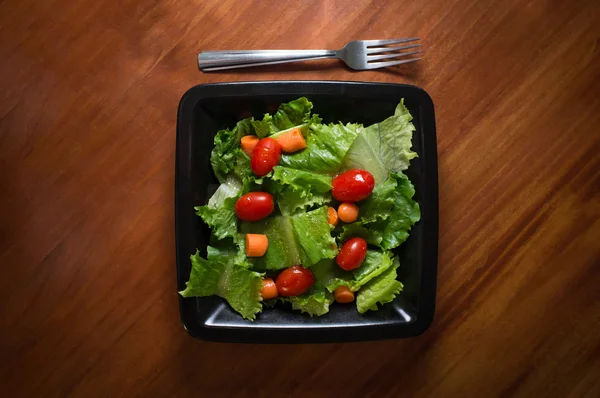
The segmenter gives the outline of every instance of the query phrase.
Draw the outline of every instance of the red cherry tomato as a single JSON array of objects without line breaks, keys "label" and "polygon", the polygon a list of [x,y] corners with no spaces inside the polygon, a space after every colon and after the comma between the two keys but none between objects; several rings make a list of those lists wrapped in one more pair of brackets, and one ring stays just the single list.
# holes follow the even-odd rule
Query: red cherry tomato
[{"label": "red cherry tomato", "polygon": [[243,221],[258,221],[270,215],[274,209],[274,203],[273,198],[269,193],[263,192],[251,192],[244,195],[239,198],[236,203],[235,208],[236,215]]},{"label": "red cherry tomato", "polygon": [[252,153],[251,162],[251,169],[257,176],[261,177],[269,173],[279,162],[281,155],[281,146],[274,138],[262,138],[256,145]]},{"label": "red cherry tomato", "polygon": [[343,269],[349,271],[360,267],[366,256],[367,250],[367,243],[364,238],[356,237],[347,240],[341,247],[340,251],[337,256],[336,259],[337,264]]},{"label": "red cherry tomato", "polygon": [[297,296],[302,294],[309,290],[313,285],[315,281],[315,278],[313,274],[310,270],[299,265],[284,269],[276,278],[276,286],[279,295],[284,297]]},{"label": "red cherry tomato", "polygon": [[355,169],[344,172],[333,179],[332,184],[333,187],[332,194],[334,198],[342,202],[356,202],[365,199],[370,195],[374,188],[375,182],[372,174],[364,170]]}]

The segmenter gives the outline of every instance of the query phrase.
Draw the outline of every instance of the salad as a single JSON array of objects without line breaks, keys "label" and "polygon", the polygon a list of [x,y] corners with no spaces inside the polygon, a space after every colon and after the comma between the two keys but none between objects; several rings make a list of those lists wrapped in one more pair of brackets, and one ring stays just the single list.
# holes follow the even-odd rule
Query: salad
[{"label": "salad", "polygon": [[411,148],[412,135],[415,130],[410,113],[402,100],[395,109],[395,113],[383,121],[367,127],[354,123],[322,123],[322,119],[312,112],[313,104],[303,97],[280,105],[275,114],[265,114],[261,119],[247,118],[240,121],[231,129],[221,130],[216,134],[210,160],[214,172],[221,184],[206,205],[195,207],[197,214],[211,228],[212,236],[205,257],[198,251],[191,256],[192,270],[185,289],[179,292],[184,297],[217,295],[226,300],[232,308],[248,320],[254,320],[263,308],[279,301],[291,304],[291,308],[315,316],[326,315],[331,305],[354,305],[361,314],[390,302],[402,291],[403,285],[397,278],[398,258],[392,251],[407,239],[412,226],[420,220],[420,209],[413,197],[415,188],[403,172],[417,155]]}]

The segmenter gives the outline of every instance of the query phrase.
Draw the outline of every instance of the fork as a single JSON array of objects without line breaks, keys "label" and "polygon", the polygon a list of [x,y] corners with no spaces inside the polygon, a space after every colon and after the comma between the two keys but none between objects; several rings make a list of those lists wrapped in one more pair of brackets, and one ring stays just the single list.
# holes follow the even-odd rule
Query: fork
[{"label": "fork", "polygon": [[330,58],[336,58],[342,60],[350,68],[356,70],[369,70],[392,66],[421,60],[421,58],[405,58],[412,55],[420,53],[422,51],[403,51],[419,47],[421,43],[396,46],[391,45],[420,41],[420,38],[404,38],[400,39],[380,40],[361,40],[348,42],[341,50],[256,50],[234,51],[203,51],[198,56],[198,67],[205,72],[285,63]]}]

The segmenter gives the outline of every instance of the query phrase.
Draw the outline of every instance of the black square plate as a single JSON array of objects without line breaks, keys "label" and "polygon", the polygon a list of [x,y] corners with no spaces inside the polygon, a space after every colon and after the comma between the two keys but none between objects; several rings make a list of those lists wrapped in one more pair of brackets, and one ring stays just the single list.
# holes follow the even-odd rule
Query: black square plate
[{"label": "black square plate", "polygon": [[306,95],[314,104],[313,111],[321,116],[325,122],[358,122],[366,126],[383,120],[392,115],[397,104],[403,98],[414,119],[416,130],[413,136],[413,150],[418,153],[406,173],[415,186],[417,200],[421,209],[421,220],[414,226],[409,239],[395,251],[400,257],[399,280],[404,283],[405,289],[396,299],[379,310],[360,315],[354,305],[332,305],[329,313],[320,317],[310,317],[285,307],[265,308],[253,323],[245,320],[231,309],[225,301],[217,297],[193,298],[180,298],[180,314],[184,326],[192,336],[206,340],[254,343],[302,343],[356,341],[417,336],[431,324],[434,315],[437,271],[438,221],[438,193],[436,136],[433,104],[429,95],[420,88],[407,85],[352,82],[315,81],[278,81],[274,82],[247,82],[200,85],[192,88],[184,94],[179,104],[177,132],[175,201],[177,269],[178,290],[183,290],[190,274],[190,256],[198,248],[204,256],[211,232],[195,214],[193,206],[206,204],[218,185],[211,168],[209,159],[215,133],[220,129],[233,126],[239,119],[253,115],[260,117],[265,113],[275,111],[280,103]]}]

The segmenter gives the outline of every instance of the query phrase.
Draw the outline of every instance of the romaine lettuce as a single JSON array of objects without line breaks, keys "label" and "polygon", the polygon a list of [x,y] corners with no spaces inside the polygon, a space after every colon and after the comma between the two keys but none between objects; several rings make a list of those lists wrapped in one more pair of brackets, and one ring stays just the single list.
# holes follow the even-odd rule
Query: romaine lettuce
[{"label": "romaine lettuce", "polygon": [[310,122],[321,122],[317,115],[311,115],[312,103],[303,97],[288,103],[281,104],[275,115],[265,114],[262,120],[256,120],[252,117],[240,120],[232,130],[226,129],[218,131],[214,139],[215,146],[212,151],[210,159],[213,170],[220,182],[224,182],[230,172],[234,171],[242,180],[249,169],[246,165],[248,158],[241,149],[241,138],[246,135],[257,135],[260,139],[279,131]]},{"label": "romaine lettuce", "polygon": [[396,257],[393,266],[389,267],[382,273],[373,279],[360,289],[356,299],[358,312],[362,314],[369,310],[377,310],[377,304],[384,304],[393,301],[396,296],[403,288],[402,283],[396,280],[397,274],[397,267],[399,266],[399,262]]},{"label": "romaine lettuce", "polygon": [[311,116],[311,112],[313,105],[307,98],[302,97],[290,102],[281,104],[272,119],[273,123],[277,130],[285,130],[307,122],[315,122],[320,123],[320,118],[316,115]]},{"label": "romaine lettuce", "polygon": [[283,215],[290,215],[314,205],[322,205],[331,200],[330,192],[332,187],[331,183],[332,179],[330,176],[303,171],[280,166],[276,166],[273,171],[273,174],[268,184],[269,191],[273,193],[276,202],[280,210]]},{"label": "romaine lettuce", "polygon": [[374,177],[376,184],[381,183],[387,179],[390,171],[397,172],[408,168],[410,160],[418,155],[411,150],[412,144],[412,134],[416,130],[411,121],[412,117],[402,100],[398,105],[394,115],[381,122],[365,128],[359,136],[354,140],[343,161],[342,170],[357,169],[364,169],[370,172]]},{"label": "romaine lettuce", "polygon": [[287,298],[283,301],[291,302],[292,309],[301,311],[311,316],[319,316],[323,315],[329,311],[329,307],[333,300],[333,295],[325,290],[323,290],[316,292],[310,292],[300,296]]},{"label": "romaine lettuce", "polygon": [[323,259],[336,257],[337,251],[334,239],[331,235],[331,229],[327,221],[327,207],[322,207],[315,210],[291,216],[272,216],[263,221],[241,223],[241,229],[243,233],[261,233],[267,235],[269,245],[266,253],[263,257],[249,259],[255,269],[263,270],[267,269],[272,270],[281,269],[300,264],[305,267],[309,267]]},{"label": "romaine lettuce", "polygon": [[251,134],[253,129],[248,118],[238,122],[232,130],[226,129],[218,131],[214,139],[215,146],[212,151],[210,159],[213,170],[220,182],[224,182],[229,174],[237,164],[239,156],[243,153],[240,148],[241,138],[246,135]]},{"label": "romaine lettuce", "polygon": [[301,151],[290,154],[282,154],[279,165],[295,169],[304,170],[315,173],[332,175],[338,172],[344,158],[349,148],[363,129],[362,125],[349,123],[345,125],[341,123],[329,125],[310,123],[307,141],[307,148]]},{"label": "romaine lettuce", "polygon": [[210,261],[202,258],[197,251],[190,259],[192,264],[190,279],[186,284],[186,288],[179,292],[183,297],[189,297],[196,296],[201,297],[215,295],[226,299],[233,309],[240,313],[246,319],[253,320],[262,309],[261,299],[262,279],[261,274],[243,268],[236,265],[231,261],[225,262],[217,260]]},{"label": "romaine lettuce", "polygon": [[328,291],[332,292],[337,288],[341,286],[348,286],[352,291],[356,291],[371,280],[379,275],[392,266],[392,256],[391,252],[382,252],[378,250],[368,250],[365,259],[359,268],[351,272],[342,271],[336,264],[332,263],[328,272],[323,272],[323,283]]},{"label": "romaine lettuce", "polygon": [[383,304],[391,302],[402,289],[402,283],[396,280],[396,270],[400,264],[397,257],[392,260],[390,252],[383,252],[369,250],[367,257],[359,269],[352,272],[344,272],[331,260],[323,260],[311,268],[316,278],[316,282],[309,292],[297,297],[280,298],[284,302],[290,302],[293,309],[302,311],[312,316],[321,316],[329,311],[329,307],[334,300],[332,292],[339,286],[348,286],[352,291],[357,291],[356,305],[359,312],[364,313],[368,310],[376,310],[378,303]]},{"label": "romaine lettuce", "polygon": [[[389,179],[381,185],[382,192],[388,192],[387,186],[394,186],[394,190],[390,192],[388,198],[380,198],[375,194],[364,202],[359,208],[360,217],[355,223],[343,225],[340,242],[356,235],[362,237],[369,243],[380,247],[385,250],[390,250],[398,246],[408,238],[410,229],[420,218],[420,209],[418,203],[412,199],[415,192],[412,183],[403,173],[391,173]],[[388,206],[383,204],[393,199],[393,206],[390,210]],[[381,203],[379,212],[374,203]]]},{"label": "romaine lettuce", "polygon": [[225,197],[219,206],[214,206],[208,205],[195,207],[196,214],[201,217],[206,224],[212,229],[212,234],[219,239],[223,239],[228,237],[235,239],[237,236],[237,217],[235,213],[235,205],[238,198],[237,196],[235,197]]},{"label": "romaine lettuce", "polygon": [[245,253],[245,243],[243,239],[236,241],[229,239],[217,241],[216,244],[207,246],[207,260],[224,263],[231,263],[244,268],[250,268],[250,264]]}]

